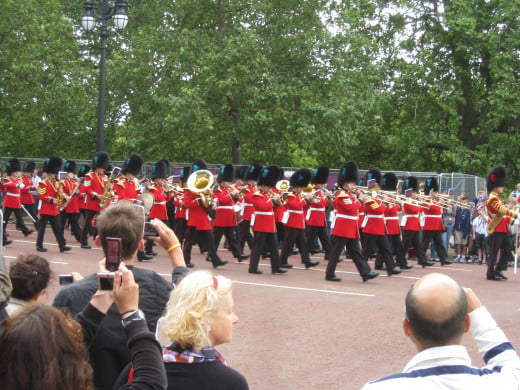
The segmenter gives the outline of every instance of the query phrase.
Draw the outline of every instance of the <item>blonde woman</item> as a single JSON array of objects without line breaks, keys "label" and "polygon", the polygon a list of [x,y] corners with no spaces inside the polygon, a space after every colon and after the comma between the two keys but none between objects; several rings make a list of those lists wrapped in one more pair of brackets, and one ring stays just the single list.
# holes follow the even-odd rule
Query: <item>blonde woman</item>
[{"label": "blonde woman", "polygon": [[166,346],[163,350],[163,359],[166,368],[168,380],[168,389],[235,389],[239,390],[248,389],[247,381],[239,372],[227,366],[222,356],[215,350],[215,346],[232,341],[233,327],[239,321],[234,312],[234,303],[232,295],[232,284],[230,280],[221,276],[214,276],[208,271],[198,271],[187,275],[171,294],[165,314],[159,323],[158,334],[161,344]]}]

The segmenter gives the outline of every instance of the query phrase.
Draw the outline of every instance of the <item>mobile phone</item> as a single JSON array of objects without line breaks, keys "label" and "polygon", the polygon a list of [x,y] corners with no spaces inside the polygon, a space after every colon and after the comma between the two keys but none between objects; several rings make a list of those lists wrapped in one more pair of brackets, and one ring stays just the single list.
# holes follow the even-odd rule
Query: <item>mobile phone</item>
[{"label": "mobile phone", "polygon": [[59,285],[68,285],[73,283],[73,278],[72,274],[62,274],[64,275],[59,275]]},{"label": "mobile phone", "polygon": [[97,272],[98,288],[100,290],[113,290],[114,276],[114,272],[99,272],[98,274]]},{"label": "mobile phone", "polygon": [[57,180],[60,181],[65,180],[67,177],[67,172],[63,171],[59,171],[57,176]]},{"label": "mobile phone", "polygon": [[114,167],[112,171],[112,172],[113,177],[115,177],[119,175],[121,171],[121,168],[119,167]]},{"label": "mobile phone", "polygon": [[144,232],[144,236],[145,238],[152,237],[158,237],[159,235],[156,229],[155,228],[151,223],[152,222],[145,222]]},{"label": "mobile phone", "polygon": [[121,260],[121,238],[106,237],[106,241],[107,245],[106,254],[105,266],[107,270],[111,272],[115,272],[119,267]]}]

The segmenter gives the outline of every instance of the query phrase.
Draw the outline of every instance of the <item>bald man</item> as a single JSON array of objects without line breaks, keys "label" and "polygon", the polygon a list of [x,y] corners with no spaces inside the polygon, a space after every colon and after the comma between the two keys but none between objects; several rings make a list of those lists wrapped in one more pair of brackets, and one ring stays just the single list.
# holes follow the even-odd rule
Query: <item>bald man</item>
[{"label": "bald man", "polygon": [[[520,385],[520,359],[505,335],[471,289],[461,287],[452,279],[445,275],[433,273],[425,276],[412,286],[406,297],[406,316],[403,322],[404,332],[416,346],[418,353],[409,362],[401,373],[375,380],[366,384],[362,390],[393,389],[399,390],[414,389],[426,390],[431,389],[518,389]],[[473,367],[467,351],[461,344],[463,335],[470,329],[486,364],[484,368]]]}]

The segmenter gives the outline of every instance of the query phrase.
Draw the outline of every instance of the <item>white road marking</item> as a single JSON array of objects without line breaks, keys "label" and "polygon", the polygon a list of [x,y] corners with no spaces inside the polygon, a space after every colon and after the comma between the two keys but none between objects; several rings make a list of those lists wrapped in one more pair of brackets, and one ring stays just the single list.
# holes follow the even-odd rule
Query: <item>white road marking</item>
[{"label": "white road marking", "polygon": [[269,284],[257,283],[238,281],[234,280],[233,283],[247,285],[266,287],[285,289],[305,291],[325,293],[332,294],[349,295],[369,297],[375,297],[375,294],[368,294],[340,291],[326,290],[309,288],[295,287],[279,285]]}]

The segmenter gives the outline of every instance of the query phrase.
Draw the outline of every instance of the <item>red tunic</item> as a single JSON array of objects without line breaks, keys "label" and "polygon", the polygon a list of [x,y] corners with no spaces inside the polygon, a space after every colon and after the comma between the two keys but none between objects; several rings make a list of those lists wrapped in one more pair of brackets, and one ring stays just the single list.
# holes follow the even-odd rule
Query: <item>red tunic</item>
[{"label": "red tunic", "polygon": [[304,214],[304,206],[307,204],[301,195],[291,191],[287,196],[285,205],[286,209],[287,217],[285,224],[286,226],[298,229],[305,229]]},{"label": "red tunic", "polygon": [[21,203],[24,204],[30,205],[35,203],[35,201],[32,192],[31,192],[34,188],[32,180],[30,177],[23,176],[22,179],[24,186],[24,187],[21,191]]},{"label": "red tunic", "polygon": [[[275,204],[274,206],[273,204],[273,211],[275,215],[275,222],[278,223],[282,223],[284,215],[286,208],[284,204],[280,204],[280,205]],[[275,194],[281,195],[282,191],[272,187],[271,191]]]},{"label": "red tunic", "polygon": [[149,218],[156,218],[165,222],[168,218],[167,213],[167,209],[166,202],[170,199],[169,194],[165,193],[162,187],[155,184],[149,186],[148,190],[154,197],[154,203],[149,213]]},{"label": "red tunic", "polygon": [[385,211],[385,218],[384,218],[386,226],[386,230],[388,235],[401,235],[401,230],[399,225],[399,221],[398,212],[402,210],[402,207],[399,205],[394,205],[392,206],[388,206]]},{"label": "red tunic", "polygon": [[247,184],[244,189],[243,192],[243,198],[244,210],[242,218],[243,220],[250,221],[253,213],[254,211],[253,204],[252,199],[253,201],[253,195],[257,192],[257,188],[256,185]]},{"label": "red tunic", "polygon": [[253,231],[272,233],[276,232],[275,220],[274,215],[273,204],[271,200],[271,194],[260,190],[253,194],[252,199],[253,204],[254,208],[254,217],[251,221]]},{"label": "red tunic", "polygon": [[84,185],[85,187],[85,192],[87,196],[86,205],[85,209],[96,211],[100,211],[100,207],[99,204],[103,196],[104,190],[108,182],[107,176],[103,174],[99,175],[94,172],[89,172],[85,177]]},{"label": "red tunic", "polygon": [[496,232],[509,233],[510,231],[508,225],[510,221],[507,217],[515,218],[516,216],[515,212],[511,210],[506,206],[504,205],[502,200],[499,195],[495,192],[491,192],[488,197],[486,204],[487,209],[489,218],[488,224],[498,212],[499,213],[505,216],[503,217],[493,231]]},{"label": "red tunic", "polygon": [[363,228],[363,232],[368,234],[381,235],[386,235],[386,230],[384,218],[384,214],[387,208],[380,200],[370,197],[365,200],[364,206],[365,214],[365,227]]},{"label": "red tunic", "polygon": [[178,192],[175,196],[173,202],[176,208],[176,212],[175,217],[177,219],[186,219],[186,209],[184,206],[184,189],[182,192]]},{"label": "red tunic", "polygon": [[306,221],[309,226],[326,226],[326,209],[329,203],[329,199],[320,191],[317,191],[313,198],[313,200],[306,212]]},{"label": "red tunic", "polygon": [[212,229],[210,217],[206,211],[206,209],[199,204],[200,194],[191,191],[187,189],[184,192],[184,204],[187,210],[187,226],[195,226],[197,230],[210,230]]},{"label": "red tunic", "polygon": [[436,231],[444,231],[445,229],[442,220],[442,210],[439,204],[433,201],[432,204],[423,207],[424,223],[423,230]]},{"label": "red tunic", "polygon": [[213,194],[213,198],[217,200],[218,204],[216,211],[216,216],[213,222],[213,226],[218,227],[233,227],[237,225],[235,214],[234,205],[237,202],[232,198],[231,193],[234,189],[230,187],[226,188],[219,186],[218,187]]},{"label": "red tunic", "polygon": [[41,202],[41,207],[39,211],[40,215],[49,215],[54,216],[59,215],[59,211],[56,205],[57,195],[58,197],[59,183],[53,179],[52,181],[46,178],[40,181],[38,188],[38,197]]},{"label": "red tunic", "polygon": [[421,231],[420,221],[419,217],[422,210],[422,207],[412,204],[408,202],[405,202],[404,207],[404,214],[405,214],[401,223],[403,230],[417,231]]},{"label": "red tunic", "polygon": [[21,191],[20,187],[23,186],[22,180],[11,176],[4,179],[4,189],[6,192],[4,199],[3,205],[8,208],[19,209],[21,208]]},{"label": "red tunic", "polygon": [[80,184],[73,180],[68,179],[62,181],[63,193],[69,197],[72,196],[71,200],[65,209],[66,213],[72,214],[79,213],[79,209],[80,197],[79,190],[76,190]]},{"label": "red tunic", "polygon": [[332,234],[336,236],[350,238],[360,238],[358,224],[360,203],[351,193],[341,188],[336,195],[333,204],[335,212],[335,217]]}]

